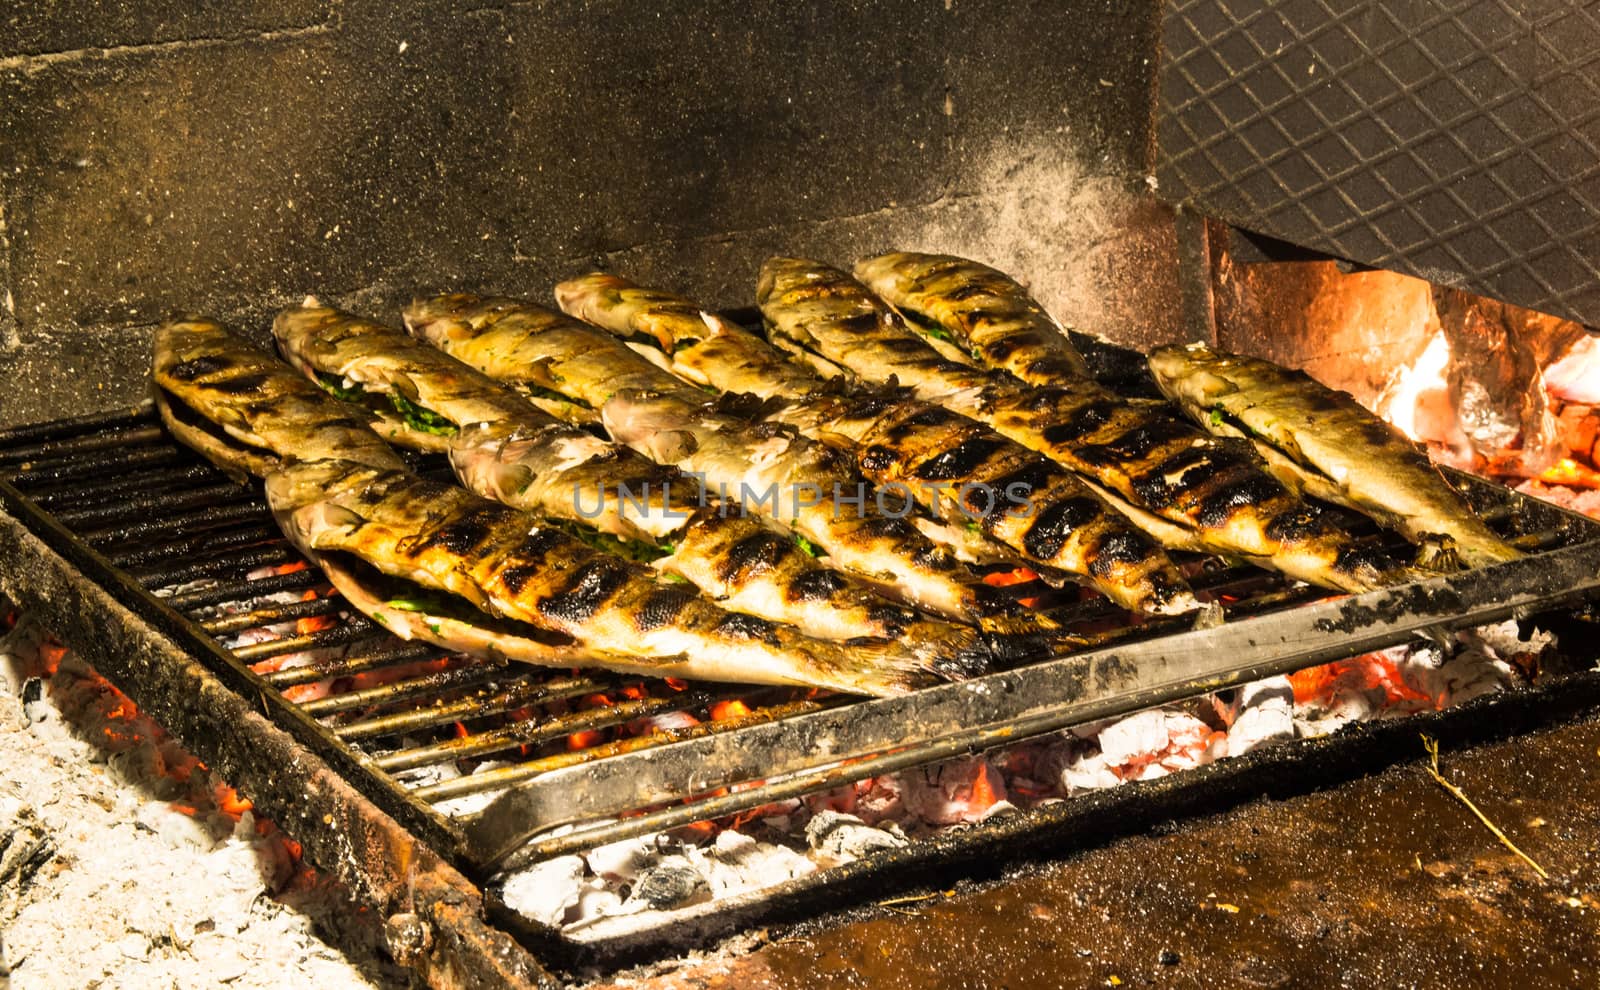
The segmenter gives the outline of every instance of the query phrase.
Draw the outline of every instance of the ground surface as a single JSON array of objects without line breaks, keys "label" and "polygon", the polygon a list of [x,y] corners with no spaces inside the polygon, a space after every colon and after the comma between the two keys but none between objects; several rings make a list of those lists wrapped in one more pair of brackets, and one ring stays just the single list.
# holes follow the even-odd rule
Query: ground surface
[{"label": "ground surface", "polygon": [[1590,720],[1465,752],[1443,754],[1442,770],[1551,875],[1547,881],[1514,856],[1416,763],[1324,792],[1278,802],[1262,802],[1177,827],[1169,834],[1128,839],[985,887],[894,907],[878,916],[787,937],[738,959],[711,961],[643,981],[662,988],[859,986],[887,990],[1120,986],[1219,987],[1423,986],[1456,987],[1593,987],[1600,954],[1600,720]]}]

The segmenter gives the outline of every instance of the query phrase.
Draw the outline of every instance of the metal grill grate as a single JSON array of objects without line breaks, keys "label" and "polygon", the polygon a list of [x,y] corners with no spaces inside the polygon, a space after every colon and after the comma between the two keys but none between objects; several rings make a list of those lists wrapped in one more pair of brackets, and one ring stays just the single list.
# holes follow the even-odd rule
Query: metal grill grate
[{"label": "metal grill grate", "polygon": [[[397,639],[348,608],[277,532],[257,488],[236,485],[168,438],[147,410],[0,433],[0,493],[5,509],[51,540],[75,564],[190,647],[236,690],[260,699],[265,712],[350,776],[379,806],[476,872],[743,810],[780,799],[1399,642],[1428,627],[1469,625],[1590,594],[1600,585],[1600,526],[1483,482],[1469,488],[1490,519],[1540,553],[1525,561],[1338,600],[1255,569],[1212,564],[1194,580],[1198,591],[1226,605],[1229,621],[1222,627],[1190,631],[1182,618],[1129,623],[1104,602],[1027,585],[1017,588],[1097,649],[897,699],[864,701],[798,690],[666,682],[475,661]],[[742,701],[741,715],[717,718],[719,702]]]},{"label": "metal grill grate", "polygon": [[1600,325],[1600,14],[1590,5],[1558,0],[1514,4],[1500,0],[1412,5],[1383,0],[1299,0],[1276,4],[1239,4],[1230,0],[1179,0],[1168,7],[1163,29],[1158,177],[1164,194],[1251,230],[1370,265],[1403,271],[1593,325]]}]

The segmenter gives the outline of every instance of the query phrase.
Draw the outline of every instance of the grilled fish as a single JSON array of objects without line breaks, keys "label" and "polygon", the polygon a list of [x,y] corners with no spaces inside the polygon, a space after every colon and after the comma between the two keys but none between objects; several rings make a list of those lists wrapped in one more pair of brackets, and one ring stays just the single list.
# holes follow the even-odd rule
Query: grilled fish
[{"label": "grilled fish", "polygon": [[[214,321],[199,318],[169,322],[156,331],[154,364],[158,408],[175,437],[241,480],[248,475],[268,476],[305,459],[382,470],[402,470],[403,462],[346,404],[333,400],[288,367],[236,337]],[[578,666],[604,661],[608,654],[497,619],[459,603],[432,601],[404,582],[384,576],[350,555],[320,553],[303,544],[300,548],[322,571],[349,604],[405,640],[420,639],[455,652],[558,666]]]},{"label": "grilled fish", "polygon": [[207,318],[168,321],[157,330],[154,342],[154,373],[157,409],[173,435],[239,481],[249,475],[262,476],[279,467],[286,458],[312,459],[336,457],[384,468],[402,466],[396,454],[346,407],[326,399],[318,390],[282,364]]},{"label": "grilled fish", "polygon": [[480,300],[457,295],[418,301],[405,310],[410,330],[490,375],[508,381],[524,380],[532,367],[570,397],[598,409],[613,438],[661,462],[695,474],[726,503],[733,499],[746,510],[767,515],[824,550],[831,565],[856,575],[881,590],[944,617],[971,622],[983,615],[990,591],[968,578],[952,553],[933,544],[905,520],[884,515],[849,464],[831,449],[771,424],[752,424],[705,408],[706,392],[682,381],[600,329],[533,305],[505,300]]},{"label": "grilled fish", "polygon": [[615,276],[591,275],[556,287],[562,305],[620,335],[644,332],[663,345],[672,369],[697,382],[730,392],[746,392],[778,402],[766,419],[795,426],[804,435],[838,444],[852,453],[863,475],[881,486],[896,486],[940,518],[959,518],[1032,562],[1086,577],[1093,586],[1126,608],[1159,612],[1185,611],[1199,606],[1168,556],[1070,472],[973,420],[889,389],[854,388],[826,381],[788,361],[767,342],[675,296],[633,286]]},{"label": "grilled fish", "polygon": [[[928,620],[909,607],[886,600],[855,579],[825,567],[790,537],[762,521],[704,499],[698,483],[625,447],[601,441],[578,428],[559,423],[540,429],[512,422],[464,428],[450,450],[457,475],[469,490],[516,507],[542,510],[553,517],[597,524],[604,518],[617,518],[635,529],[631,535],[614,523],[604,531],[652,545],[669,544],[672,552],[652,562],[657,569],[684,578],[727,608],[791,624],[807,634],[827,639],[881,637],[899,640],[932,668],[973,673],[987,664],[986,645],[971,628]],[[646,513],[636,512],[639,500],[646,503]]]},{"label": "grilled fish", "polygon": [[1474,566],[1506,561],[1521,556],[1474,515],[1469,506],[1412,441],[1347,395],[1324,386],[1305,375],[1260,359],[1216,352],[1202,345],[1161,347],[1150,355],[1149,365],[1161,390],[1192,417],[1218,435],[1251,439],[1280,478],[1312,495],[1355,508],[1419,544],[1440,536],[1448,537],[1464,562]]},{"label": "grilled fish", "polygon": [[1089,377],[1087,366],[1070,341],[1064,328],[1012,278],[984,264],[950,255],[896,252],[865,259],[855,266],[854,276],[930,338],[948,340],[987,366],[1004,369],[1025,382],[1043,385]]},{"label": "grilled fish", "polygon": [[534,408],[505,386],[405,333],[346,313],[300,308],[284,312],[277,322],[285,349],[327,376],[355,382],[377,382],[411,396],[407,421],[423,420],[441,432],[397,429],[395,441],[423,447],[435,436],[445,436],[454,473],[469,491],[570,524],[565,531],[599,549],[650,562],[659,570],[686,579],[727,608],[794,625],[807,634],[833,639],[872,637],[903,638],[928,665],[969,672],[983,664],[983,645],[972,631],[926,621],[912,609],[886,601],[861,584],[826,569],[790,539],[754,518],[728,513],[707,502],[695,480]]},{"label": "grilled fish", "polygon": [[426,451],[445,452],[460,425],[514,418],[525,413],[528,405],[493,381],[386,326],[309,300],[303,305],[282,310],[274,320],[273,331],[285,359],[333,395],[361,405],[377,420],[379,433],[398,443]]},{"label": "grilled fish", "polygon": [[350,553],[384,573],[465,602],[502,620],[525,624],[532,634],[561,636],[578,645],[606,650],[605,668],[648,675],[809,686],[883,696],[904,693],[926,679],[926,666],[897,644],[881,641],[830,642],[804,637],[792,629],[753,616],[722,610],[686,587],[658,580],[646,567],[591,548],[533,516],[456,488],[400,471],[327,460],[289,464],[266,479],[268,502],[291,541],[316,553]]},{"label": "grilled fish", "polygon": [[992,426],[999,433],[1074,470],[1153,537],[1169,546],[1207,550],[1246,558],[1312,583],[1348,591],[1367,590],[1392,580],[1386,558],[1374,548],[1349,540],[1328,514],[1301,500],[1268,471],[1248,442],[1217,438],[1151,404],[1125,401],[1086,379],[1030,388],[1008,375],[965,366],[940,358],[861,284],[842,271],[805,259],[774,258],[763,267],[757,299],[772,332],[792,347],[809,349],[871,381],[897,380],[919,397]]}]

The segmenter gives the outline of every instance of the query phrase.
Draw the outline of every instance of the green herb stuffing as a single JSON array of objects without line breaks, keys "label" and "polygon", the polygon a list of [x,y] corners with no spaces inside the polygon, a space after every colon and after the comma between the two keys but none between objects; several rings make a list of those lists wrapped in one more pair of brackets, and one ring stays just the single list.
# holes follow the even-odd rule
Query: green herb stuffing
[{"label": "green herb stuffing", "polygon": [[816,545],[799,534],[794,534],[793,539],[797,546],[805,553],[814,558],[819,558],[823,555],[821,549]]},{"label": "green herb stuffing", "polygon": [[1225,414],[1222,408],[1219,406],[1211,409],[1208,417],[1209,423],[1212,428],[1218,428],[1222,426],[1225,420]]},{"label": "green herb stuffing", "polygon": [[[587,403],[546,387],[522,382],[520,389],[531,398],[538,399],[584,408],[590,408]],[[554,376],[557,381],[562,380],[558,376]]]},{"label": "green herb stuffing", "polygon": [[412,402],[398,392],[392,390],[387,393],[390,402],[411,429],[430,434],[450,436],[457,434],[457,426],[444,417]]},{"label": "green herb stuffing", "polygon": [[662,572],[662,578],[666,581],[672,583],[676,583],[689,584],[688,579],[674,572]]},{"label": "green herb stuffing", "polygon": [[637,562],[648,563],[673,554],[675,548],[670,544],[659,546],[642,541],[626,539],[600,532],[565,520],[554,524],[556,528],[589,546],[601,551],[618,555]]},{"label": "green herb stuffing", "polygon": [[948,343],[955,343],[954,339],[945,327],[936,321],[910,309],[900,309],[899,312],[906,317],[907,321],[916,327],[927,336]]},{"label": "green herb stuffing", "polygon": [[317,384],[325,390],[337,398],[347,402],[362,403],[367,399],[367,394],[364,388],[358,384],[345,385],[341,377],[318,371],[316,378]]}]

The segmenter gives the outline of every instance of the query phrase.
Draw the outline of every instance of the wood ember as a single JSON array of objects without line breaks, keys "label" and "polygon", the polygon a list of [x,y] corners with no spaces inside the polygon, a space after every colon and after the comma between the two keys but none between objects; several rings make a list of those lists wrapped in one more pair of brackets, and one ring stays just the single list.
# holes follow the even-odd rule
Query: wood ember
[{"label": "wood ember", "polygon": [[[0,922],[3,931],[3,960],[10,987],[22,988],[165,987],[269,987],[368,988],[400,981],[398,971],[377,961],[374,932],[338,886],[296,863],[290,844],[113,688],[24,621],[0,640],[0,741],[8,757],[0,779]],[[355,948],[365,972],[317,935],[316,923],[340,928],[340,942]]]}]

